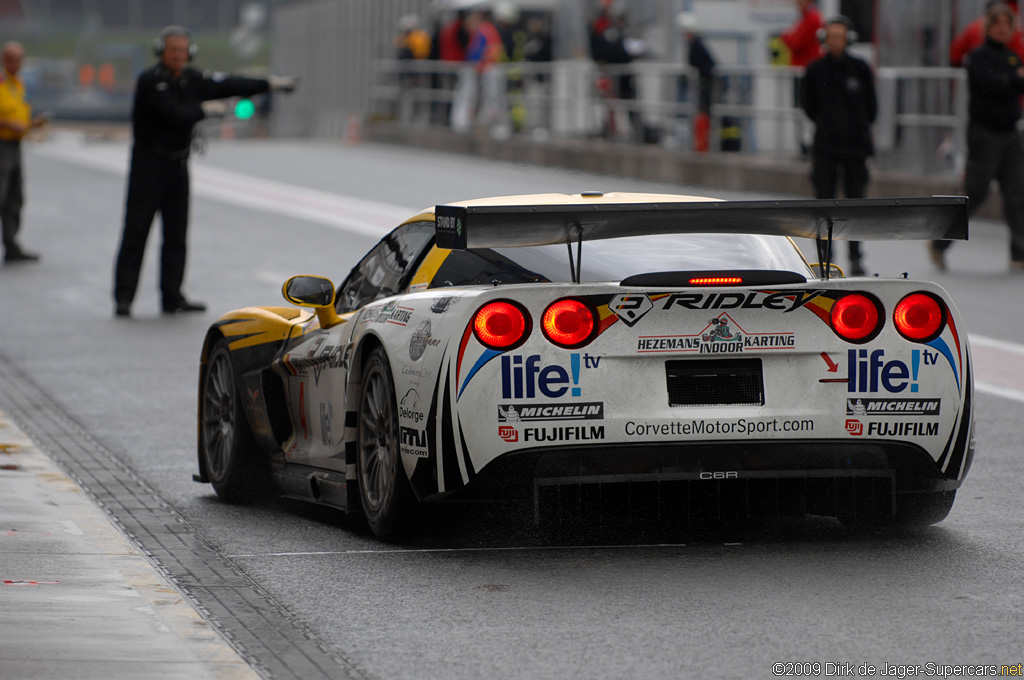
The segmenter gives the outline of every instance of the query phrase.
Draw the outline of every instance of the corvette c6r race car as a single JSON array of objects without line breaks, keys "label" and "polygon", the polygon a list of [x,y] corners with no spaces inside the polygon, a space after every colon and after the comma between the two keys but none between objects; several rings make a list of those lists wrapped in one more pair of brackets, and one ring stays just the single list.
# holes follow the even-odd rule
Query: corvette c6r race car
[{"label": "corvette c6r race car", "polygon": [[[410,530],[419,503],[523,489],[538,513],[577,513],[585,518],[640,502],[657,516],[672,518],[714,505],[733,514],[833,515],[848,525],[931,524],[946,517],[973,458],[973,381],[967,335],[948,293],[933,282],[872,277],[844,278],[831,260],[833,239],[966,239],[965,197],[728,202],[690,196],[592,193],[500,197],[439,206],[409,218],[361,258],[337,290],[328,278],[296,275],[284,284],[283,296],[296,307],[250,307],[227,313],[209,328],[200,356],[197,481],[211,483],[222,500],[241,501],[269,492],[362,513],[373,532],[384,538]],[[816,238],[819,262],[809,265],[792,237]]]}]

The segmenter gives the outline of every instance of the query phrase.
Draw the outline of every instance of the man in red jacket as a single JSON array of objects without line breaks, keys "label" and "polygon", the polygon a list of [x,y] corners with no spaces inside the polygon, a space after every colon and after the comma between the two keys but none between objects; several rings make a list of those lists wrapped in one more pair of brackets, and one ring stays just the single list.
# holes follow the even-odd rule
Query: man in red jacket
[{"label": "man in red jacket", "polygon": [[465,60],[468,37],[464,25],[465,11],[460,11],[443,25],[438,34],[439,59],[444,61],[461,62]]},{"label": "man in red jacket", "polygon": [[[822,55],[822,48],[819,32],[824,30],[824,22],[820,12],[814,4],[813,0],[795,0],[800,17],[787,31],[780,35],[780,39],[790,52],[790,66],[805,67]],[[797,133],[802,156],[806,157],[809,150],[809,140],[805,136],[805,128],[803,120],[797,120]],[[795,107],[800,107],[801,77],[795,76],[793,86],[793,102]]]},{"label": "man in red jacket", "polygon": [[[956,67],[962,66],[964,60],[969,53],[982,45],[985,39],[985,26],[986,16],[982,15],[968,24],[952,41],[950,49],[950,65]],[[1024,60],[1024,33],[1020,30],[1019,23],[1014,30],[1013,35],[1007,45],[1011,50]],[[1019,15],[1018,2],[1014,0],[1007,2],[1015,14]],[[995,4],[995,0],[986,3],[986,10]]]},{"label": "man in red jacket", "polygon": [[821,55],[821,43],[817,32],[825,26],[820,12],[811,0],[796,0],[796,5],[800,13],[799,20],[779,37],[791,52],[790,64],[794,66],[806,66]]}]

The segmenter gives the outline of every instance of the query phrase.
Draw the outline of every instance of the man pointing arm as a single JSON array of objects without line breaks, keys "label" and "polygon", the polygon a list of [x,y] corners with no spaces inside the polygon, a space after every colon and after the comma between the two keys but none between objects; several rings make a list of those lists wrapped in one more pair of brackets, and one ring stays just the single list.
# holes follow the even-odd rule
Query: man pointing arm
[{"label": "man pointing arm", "polygon": [[254,79],[231,76],[217,79],[188,65],[195,51],[186,28],[170,26],[162,31],[155,44],[159,62],[139,76],[132,110],[133,146],[129,174],[122,239],[116,263],[114,288],[115,316],[128,317],[139,279],[147,237],[156,212],[162,213],[163,241],[160,264],[160,286],[163,313],[202,312],[206,305],[186,299],[181,289],[184,278],[189,200],[188,162],[194,125],[206,117],[225,114],[224,98],[260,94],[272,89],[293,91],[297,79],[280,77]]}]

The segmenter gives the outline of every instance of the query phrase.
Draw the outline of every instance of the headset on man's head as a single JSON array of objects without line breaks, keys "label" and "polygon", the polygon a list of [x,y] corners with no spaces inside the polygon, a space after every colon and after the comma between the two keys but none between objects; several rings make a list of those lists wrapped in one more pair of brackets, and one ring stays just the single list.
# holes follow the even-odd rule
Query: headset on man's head
[{"label": "headset on man's head", "polygon": [[156,56],[162,57],[166,44],[166,38],[173,36],[183,36],[189,39],[188,56],[190,62],[197,52],[197,48],[196,44],[192,42],[188,29],[178,25],[169,25],[162,29],[159,35],[153,42],[153,49]]},{"label": "headset on man's head", "polygon": [[836,15],[827,20],[822,28],[818,29],[817,35],[820,42],[824,44],[827,33],[827,27],[836,23],[844,25],[847,29],[846,33],[847,45],[852,45],[858,41],[859,35],[855,29],[852,21],[847,17],[843,15]]}]

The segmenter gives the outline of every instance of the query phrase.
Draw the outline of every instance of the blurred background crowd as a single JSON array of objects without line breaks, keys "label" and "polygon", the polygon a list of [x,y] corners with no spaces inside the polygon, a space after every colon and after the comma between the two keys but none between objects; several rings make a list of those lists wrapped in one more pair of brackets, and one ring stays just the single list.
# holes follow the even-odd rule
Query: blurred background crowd
[{"label": "blurred background crowd", "polygon": [[[600,138],[614,142],[711,153],[735,152],[798,157],[810,136],[809,124],[798,106],[794,89],[805,64],[789,40],[810,3],[824,16],[843,14],[851,19],[859,39],[850,49],[873,67],[878,81],[879,113],[875,126],[876,163],[887,169],[953,176],[963,169],[966,93],[962,72],[951,60],[956,35],[984,12],[985,0],[633,0],[9,0],[0,0],[0,16],[6,39],[24,43],[27,56],[23,74],[34,110],[51,112],[57,119],[127,120],[135,76],[152,61],[151,40],[163,25],[188,26],[200,50],[195,62],[203,68],[256,75],[271,72],[301,75],[304,85],[294,97],[274,103],[273,114],[256,129],[287,136],[345,137],[356,126],[388,121],[407,126],[440,127],[500,140],[520,136],[538,141],[554,138]],[[267,117],[271,109],[264,101],[239,116]]]}]

